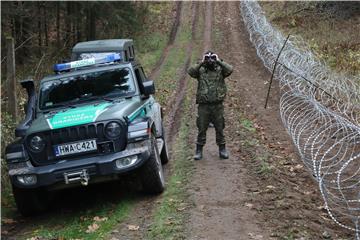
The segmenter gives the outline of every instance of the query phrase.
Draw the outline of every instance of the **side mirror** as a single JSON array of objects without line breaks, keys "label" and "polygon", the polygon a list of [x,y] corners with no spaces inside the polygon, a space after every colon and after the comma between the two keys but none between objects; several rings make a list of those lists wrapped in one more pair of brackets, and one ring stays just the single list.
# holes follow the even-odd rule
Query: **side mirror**
[{"label": "side mirror", "polygon": [[28,100],[26,106],[26,111],[25,109],[26,114],[25,119],[16,127],[15,132],[15,136],[17,137],[21,137],[25,136],[26,132],[35,116],[36,101],[35,86],[34,82],[32,79],[28,79],[20,82],[21,86],[26,89],[28,96]]},{"label": "side mirror", "polygon": [[150,95],[155,94],[155,89],[154,82],[151,80],[146,80],[148,81],[144,81],[143,84],[143,93],[145,96],[149,96]]},{"label": "side mirror", "polygon": [[33,93],[31,92],[35,90],[35,85],[33,79],[29,78],[31,79],[28,79],[20,81],[21,86],[25,89],[27,90],[28,94],[30,95],[29,93]]}]

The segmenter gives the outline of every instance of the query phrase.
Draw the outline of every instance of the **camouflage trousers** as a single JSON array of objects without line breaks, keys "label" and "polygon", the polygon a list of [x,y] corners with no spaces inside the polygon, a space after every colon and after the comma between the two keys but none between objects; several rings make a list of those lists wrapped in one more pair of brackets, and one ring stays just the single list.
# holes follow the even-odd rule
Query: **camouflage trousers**
[{"label": "camouflage trousers", "polygon": [[224,117],[224,107],[222,102],[218,103],[200,103],[198,106],[198,114],[196,123],[198,128],[198,132],[197,143],[199,145],[205,145],[206,141],[206,133],[210,122],[214,125],[216,133],[216,141],[217,145],[221,145],[225,144],[225,139],[223,131],[225,126]]}]

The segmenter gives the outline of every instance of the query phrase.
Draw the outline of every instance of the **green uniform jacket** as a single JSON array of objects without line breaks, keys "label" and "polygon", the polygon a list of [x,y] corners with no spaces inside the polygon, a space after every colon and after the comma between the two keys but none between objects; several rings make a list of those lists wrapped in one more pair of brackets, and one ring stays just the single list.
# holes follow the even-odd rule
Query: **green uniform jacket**
[{"label": "green uniform jacket", "polygon": [[224,78],[228,77],[233,72],[233,67],[225,62],[223,61],[218,61],[214,69],[215,70],[210,70],[204,67],[204,65],[200,63],[196,64],[188,69],[188,73],[192,78],[196,78],[198,81],[198,86],[196,98],[196,103],[220,103],[225,99],[227,90]]}]

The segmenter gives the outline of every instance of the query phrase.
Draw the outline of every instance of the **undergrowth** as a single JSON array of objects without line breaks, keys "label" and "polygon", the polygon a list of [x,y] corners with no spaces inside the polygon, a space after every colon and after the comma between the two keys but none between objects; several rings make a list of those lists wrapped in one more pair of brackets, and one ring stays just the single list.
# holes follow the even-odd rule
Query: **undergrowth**
[{"label": "undergrowth", "polygon": [[322,8],[319,2],[310,3],[306,2],[262,2],[261,4],[269,21],[276,26],[287,35],[288,34],[302,37],[318,57],[334,70],[343,72],[354,75],[360,75],[360,44],[358,40],[360,36],[360,18],[355,14],[349,14],[345,11],[349,11],[352,9],[339,9],[331,14],[326,9]]}]

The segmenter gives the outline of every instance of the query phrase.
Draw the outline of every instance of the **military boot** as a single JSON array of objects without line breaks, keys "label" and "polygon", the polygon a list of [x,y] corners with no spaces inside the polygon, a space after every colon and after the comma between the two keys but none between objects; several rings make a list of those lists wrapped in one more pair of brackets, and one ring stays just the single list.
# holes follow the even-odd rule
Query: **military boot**
[{"label": "military boot", "polygon": [[203,153],[202,155],[203,146],[201,145],[196,145],[196,151],[194,156],[194,160],[201,160],[202,158]]},{"label": "military boot", "polygon": [[227,159],[229,158],[229,154],[227,150],[226,151],[225,143],[224,145],[220,145],[219,148],[219,157],[222,159]]}]

